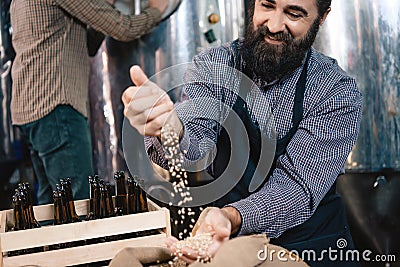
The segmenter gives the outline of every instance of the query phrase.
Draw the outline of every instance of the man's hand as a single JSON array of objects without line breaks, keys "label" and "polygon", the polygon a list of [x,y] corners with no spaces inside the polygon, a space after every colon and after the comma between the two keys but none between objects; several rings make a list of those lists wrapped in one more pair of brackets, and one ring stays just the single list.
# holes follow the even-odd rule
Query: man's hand
[{"label": "man's hand", "polygon": [[153,7],[157,8],[160,12],[161,15],[165,12],[168,6],[169,2],[170,1],[164,0],[149,0],[149,7]]},{"label": "man's hand", "polygon": [[[207,255],[213,257],[221,245],[229,239],[233,228],[236,232],[239,227],[241,218],[238,211],[232,207],[228,207],[221,209],[213,207],[209,207],[202,212],[192,232],[193,236],[204,234],[211,234],[213,242],[208,248]],[[180,250],[178,257],[188,263],[192,263],[198,259],[198,253],[189,248],[185,248]],[[176,245],[178,239],[171,237],[166,240],[167,247],[171,250],[171,253],[177,253]]]},{"label": "man's hand", "polygon": [[124,110],[124,114],[129,120],[132,126],[137,129],[139,133],[145,136],[155,136],[160,137],[161,133],[161,128],[166,124],[170,124],[175,129],[178,134],[182,131],[183,127],[174,109],[174,104],[166,93],[154,83],[149,81],[142,69],[138,66],[133,66],[130,71],[131,78],[136,86],[131,86],[123,93],[122,98],[125,107]]}]

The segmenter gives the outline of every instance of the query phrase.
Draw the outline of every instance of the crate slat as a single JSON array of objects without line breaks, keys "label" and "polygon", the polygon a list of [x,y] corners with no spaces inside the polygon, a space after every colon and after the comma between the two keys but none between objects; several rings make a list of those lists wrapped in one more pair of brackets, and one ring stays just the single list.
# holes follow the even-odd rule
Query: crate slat
[{"label": "crate slat", "polygon": [[[7,225],[14,223],[13,209],[0,212],[0,267],[19,266],[35,264],[41,266],[56,266],[75,265],[106,260],[110,259],[121,249],[127,246],[163,246],[165,237],[171,235],[169,210],[165,208],[161,208],[156,204],[148,199],[148,204],[149,212],[135,214],[75,223],[52,226],[51,225],[36,229],[31,229],[12,232],[7,232]],[[120,235],[156,229],[161,230],[159,234],[155,234],[147,236],[107,242],[74,247],[16,256],[8,256],[7,252],[59,244],[104,237],[109,236]],[[53,204],[34,207],[35,218],[39,221],[53,220]],[[87,214],[89,201],[87,200],[75,201],[76,212],[79,216],[83,216]]]},{"label": "crate slat", "polygon": [[[0,213],[0,233],[4,233],[6,228],[6,217],[4,213]],[[0,267],[3,267],[3,255],[2,250],[3,252],[1,245],[1,241],[0,243]]]},{"label": "crate slat", "polygon": [[3,233],[7,231],[7,227],[8,227],[7,223],[15,224],[14,223],[14,217],[13,210],[11,210],[1,211],[3,219],[2,219],[4,222],[4,226],[2,222],[2,227],[0,229],[1,232],[0,233]]},{"label": "crate slat", "polygon": [[[53,204],[47,204],[49,205],[45,205],[35,206],[33,207],[35,218],[39,221],[53,220],[54,216],[54,213]],[[77,200],[79,201],[74,201],[76,213],[80,216],[86,215],[88,212],[88,206],[89,200]]]},{"label": "crate slat", "polygon": [[106,234],[109,236],[135,232],[154,229],[165,228],[167,227],[165,220],[165,210],[144,213],[107,218],[99,220],[87,221],[53,226],[49,226],[35,229],[31,229],[20,231],[2,233],[1,242],[2,251],[11,251],[35,247],[82,240],[102,237]]},{"label": "crate slat", "polygon": [[6,214],[2,213],[0,213],[0,233],[4,233],[6,230],[6,223],[7,223],[6,219],[6,217],[7,219]]},{"label": "crate slat", "polygon": [[132,239],[102,243],[84,246],[51,251],[25,255],[10,257],[4,259],[4,265],[8,267],[31,265],[37,265],[43,267],[53,267],[82,264],[86,263],[102,261],[112,259],[123,247],[146,246],[160,246],[164,241],[166,234],[160,234],[158,235],[144,237],[140,237]]}]

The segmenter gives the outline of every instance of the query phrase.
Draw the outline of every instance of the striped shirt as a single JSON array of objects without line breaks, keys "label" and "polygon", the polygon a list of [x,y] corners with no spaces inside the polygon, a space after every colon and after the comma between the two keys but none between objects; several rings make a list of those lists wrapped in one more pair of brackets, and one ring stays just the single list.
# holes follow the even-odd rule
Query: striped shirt
[{"label": "striped shirt", "polygon": [[[277,165],[270,178],[262,188],[248,197],[229,205],[234,207],[241,213],[242,223],[239,234],[259,233],[264,232],[271,238],[279,237],[283,232],[304,222],[311,216],[336,179],[343,171],[345,162],[357,139],[362,111],[362,96],[357,87],[355,80],[349,76],[337,65],[336,61],[312,49],[307,72],[307,79],[303,106],[304,110],[302,120],[295,134],[289,143],[286,152],[278,158]],[[253,77],[259,87],[256,95],[253,89],[245,97],[252,118],[257,121],[262,131],[268,127],[265,114],[272,112],[277,138],[283,137],[292,126],[292,112],[297,82],[304,66],[300,66],[291,74],[282,79],[269,84]],[[232,106],[236,100],[236,96],[225,86],[210,85],[217,80],[217,84],[232,79],[226,76],[226,72],[211,71],[216,64],[224,64],[232,67],[237,66],[231,45],[227,44],[220,47],[207,50],[194,58],[194,67],[185,78],[189,81],[184,88],[184,98],[191,100],[206,96],[210,96]],[[177,103],[177,112],[184,124],[184,134],[180,144],[182,151],[186,150],[186,158],[190,161],[200,158],[216,143],[219,132],[215,121],[192,116],[189,121],[186,114],[194,113]],[[160,144],[156,138],[146,136],[145,143],[152,160],[165,166],[164,153]],[[201,109],[217,115],[225,113],[218,106],[202,105]],[[197,77],[206,82],[194,82],[193,77]]]},{"label": "striped shirt", "polygon": [[141,14],[137,16],[125,16],[103,0],[12,0],[10,10],[12,30],[12,42],[16,55],[12,70],[13,85],[12,90],[11,112],[13,124],[20,125],[35,121],[50,113],[57,105],[68,104],[87,117],[88,109],[89,64],[88,57],[87,36],[87,24],[96,30],[121,41],[131,41],[147,33],[158,23],[161,18],[159,11],[154,8],[147,9]]}]

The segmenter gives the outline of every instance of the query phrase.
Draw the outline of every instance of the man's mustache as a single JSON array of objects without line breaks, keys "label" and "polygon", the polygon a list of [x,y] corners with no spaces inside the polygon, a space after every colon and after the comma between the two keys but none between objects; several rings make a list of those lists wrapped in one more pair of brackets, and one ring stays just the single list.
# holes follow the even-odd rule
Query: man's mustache
[{"label": "man's mustache", "polygon": [[291,34],[290,33],[280,32],[274,33],[270,32],[270,31],[267,26],[262,25],[257,29],[257,33],[259,36],[266,37],[270,38],[270,39],[282,42],[287,43],[293,40],[293,38]]}]

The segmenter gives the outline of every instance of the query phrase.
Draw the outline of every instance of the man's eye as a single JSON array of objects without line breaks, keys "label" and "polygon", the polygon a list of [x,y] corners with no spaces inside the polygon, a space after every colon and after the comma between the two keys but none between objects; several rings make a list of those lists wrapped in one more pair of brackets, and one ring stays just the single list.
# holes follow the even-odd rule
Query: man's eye
[{"label": "man's eye", "polygon": [[290,18],[293,19],[297,19],[295,20],[302,18],[302,15],[297,13],[289,12],[287,13]]},{"label": "man's eye", "polygon": [[261,5],[265,8],[270,9],[274,7],[270,4],[268,3],[262,3]]}]

